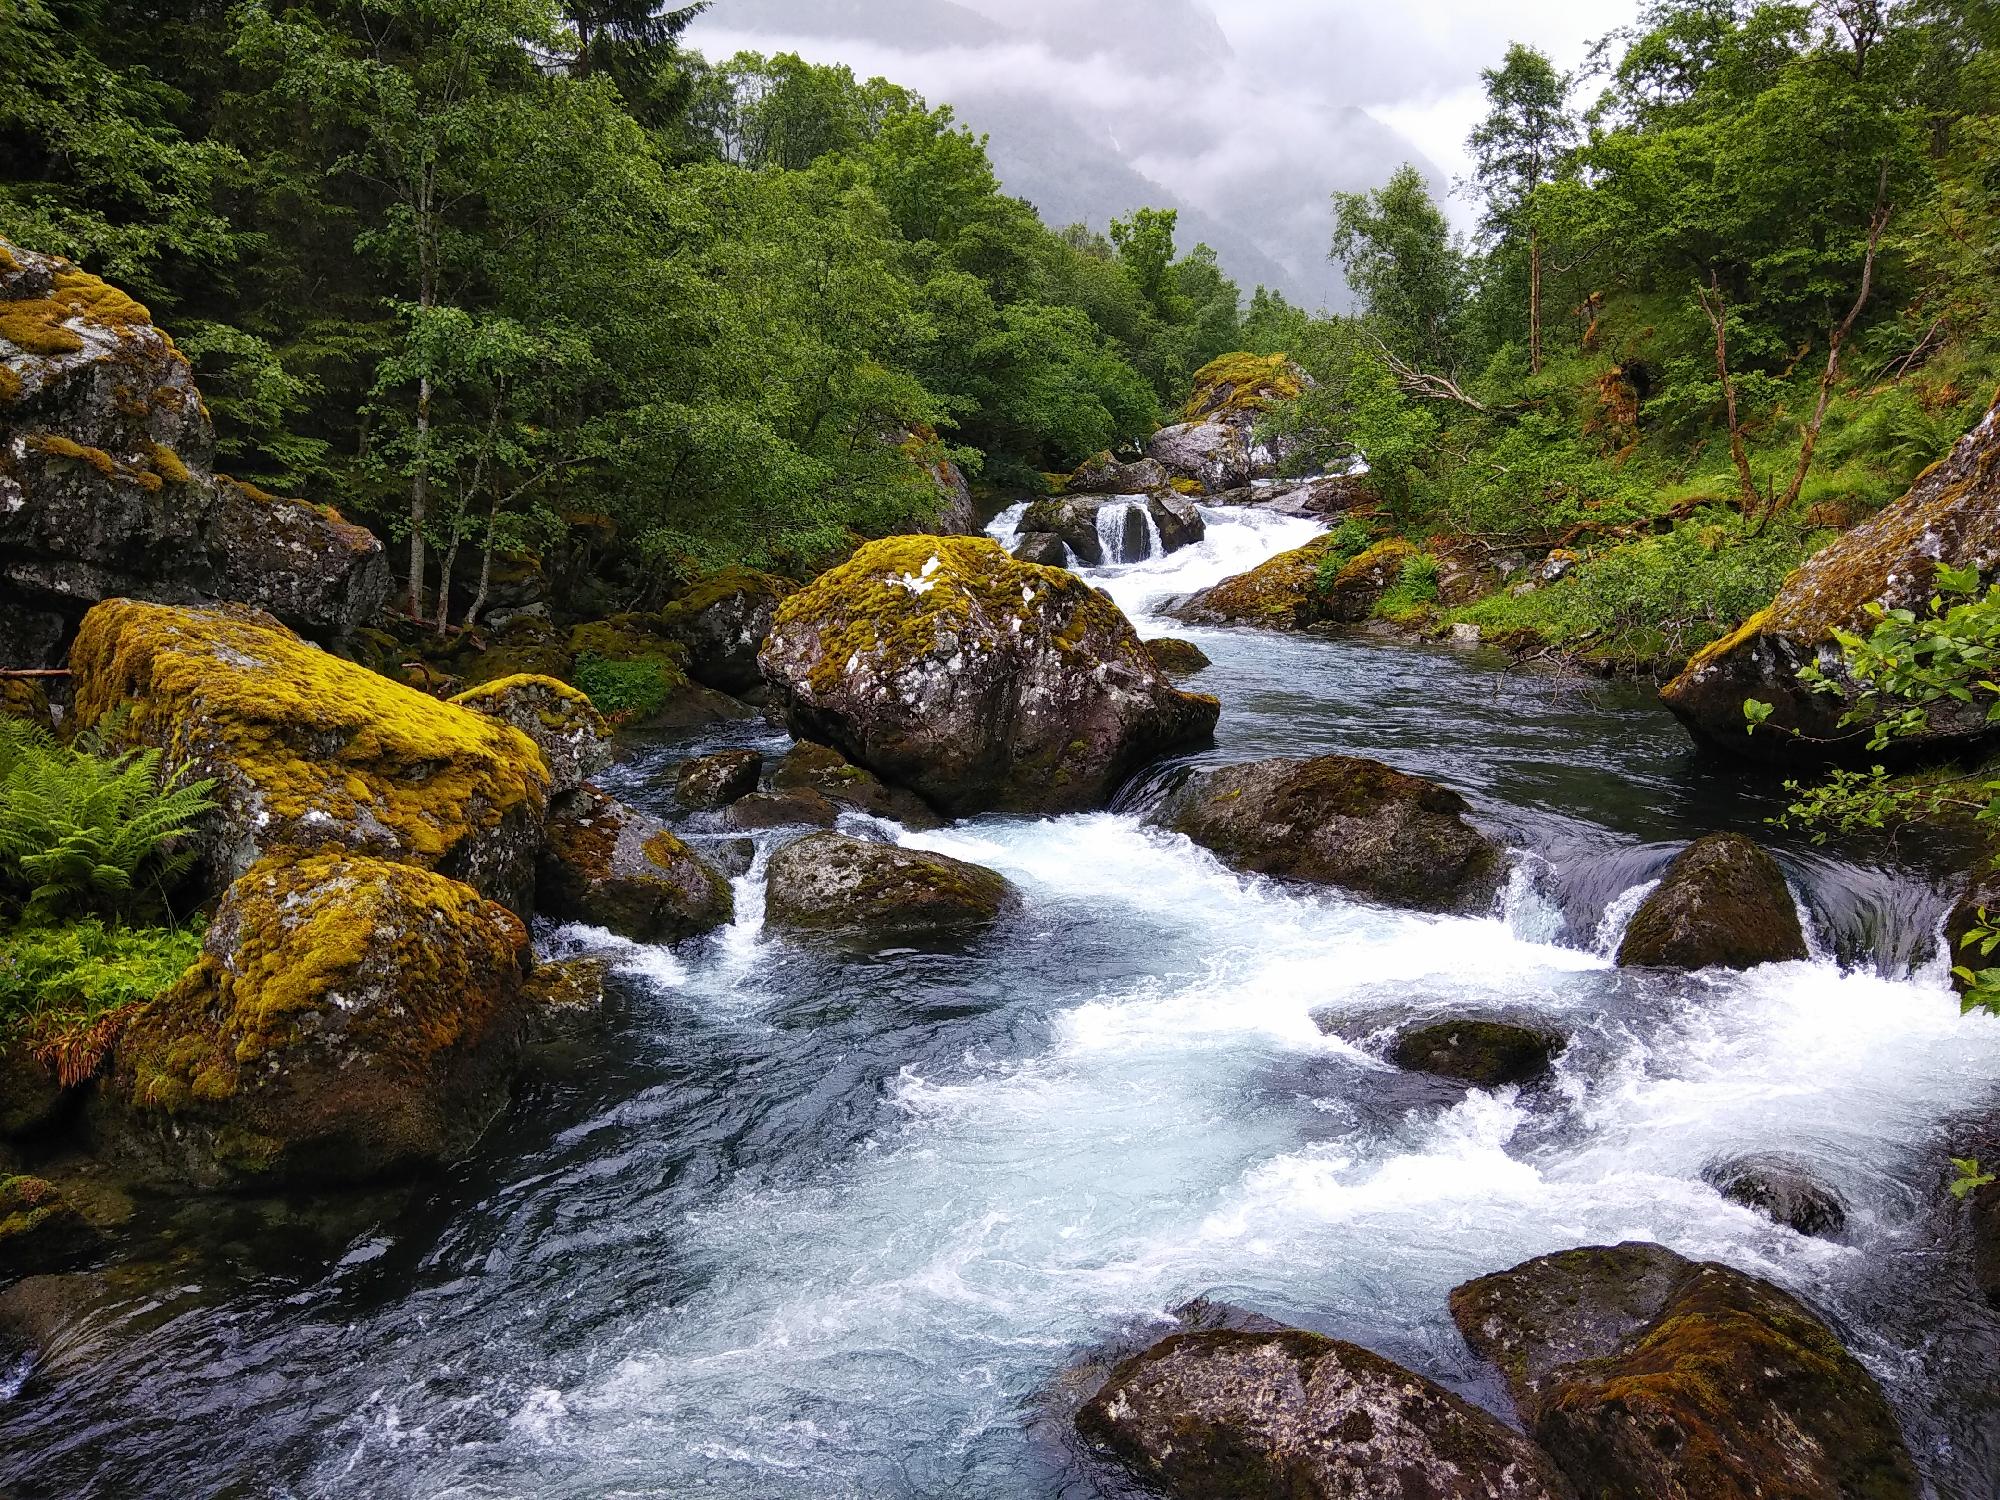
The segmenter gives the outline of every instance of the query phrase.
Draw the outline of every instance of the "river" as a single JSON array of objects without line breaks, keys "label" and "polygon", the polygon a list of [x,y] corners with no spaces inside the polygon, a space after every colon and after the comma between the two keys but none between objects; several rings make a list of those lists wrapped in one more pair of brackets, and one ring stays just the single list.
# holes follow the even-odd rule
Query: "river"
[{"label": "river", "polygon": [[[675,953],[570,928],[541,934],[551,948],[613,952],[620,976],[598,1034],[559,1053],[465,1165],[425,1188],[327,1203],[148,1203],[152,1258],[108,1287],[73,1351],[0,1401],[0,1492],[23,1496],[628,1497],[1085,1499],[1114,1493],[1060,1441],[1064,1368],[1107,1337],[1138,1338],[1173,1306],[1205,1293],[1370,1346],[1490,1405],[1504,1400],[1450,1325],[1445,1296],[1463,1280],[1557,1248],[1643,1237],[1774,1279],[1814,1305],[1885,1385],[1937,1496],[1991,1500],[2000,1466],[1992,1408],[2000,1335],[1967,1279],[1956,1217],[1940,1203],[1950,1155],[1997,1094],[2000,1021],[1961,1017],[1932,944],[1945,896],[1921,849],[1828,851],[1763,826],[1786,799],[1740,767],[1700,756],[1645,687],[1521,674],[1481,652],[1175,627],[1155,607],[1311,536],[1311,522],[1212,510],[1208,540],[1175,556],[1091,571],[1143,628],[1193,638],[1215,661],[1192,685],[1224,700],[1212,762],[1344,750],[1453,784],[1517,856],[1503,903],[1481,919],[1411,915],[1231,874],[1187,842],[1143,827],[1144,778],[1115,812],[1039,820],[991,817],[903,840],[995,866],[1023,890],[1022,915],[965,949],[870,952],[774,939],[760,930],[762,844],[732,929]],[[1717,827],[1748,831],[1778,851],[1811,922],[1816,958],[1738,975],[1621,973],[1608,962],[1621,920],[1681,842]],[[1487,1093],[1398,1072],[1376,1050],[1387,1027],[1468,1007],[1540,1017],[1574,1034],[1550,1086]],[[1797,1157],[1847,1202],[1848,1226],[1836,1239],[1803,1238],[1719,1197],[1703,1168],[1750,1151]],[[694,749],[787,743],[763,725],[635,749],[606,780],[628,801],[669,809],[673,766]]]}]

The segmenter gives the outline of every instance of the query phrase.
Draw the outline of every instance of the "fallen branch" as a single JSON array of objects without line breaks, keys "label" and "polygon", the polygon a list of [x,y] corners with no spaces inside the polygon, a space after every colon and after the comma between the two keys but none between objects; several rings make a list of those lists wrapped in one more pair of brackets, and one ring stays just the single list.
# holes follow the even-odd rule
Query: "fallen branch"
[{"label": "fallen branch", "polygon": [[1422,370],[1397,356],[1380,337],[1371,333],[1369,337],[1378,349],[1387,367],[1404,393],[1423,399],[1452,401],[1484,414],[1490,410],[1486,405],[1468,395],[1449,377]]},{"label": "fallen branch", "polygon": [[70,669],[0,669],[0,678],[36,679],[47,678],[69,678],[72,674]]}]

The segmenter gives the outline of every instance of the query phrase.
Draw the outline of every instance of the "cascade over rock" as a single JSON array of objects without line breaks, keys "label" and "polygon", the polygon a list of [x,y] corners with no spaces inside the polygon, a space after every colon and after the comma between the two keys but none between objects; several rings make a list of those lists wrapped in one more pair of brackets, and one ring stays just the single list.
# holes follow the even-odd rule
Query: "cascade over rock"
[{"label": "cascade over rock", "polygon": [[376,614],[392,584],[381,544],[370,532],[306,502],[276,498],[213,472],[214,433],[187,361],[139,303],[71,263],[0,241],[0,580],[8,597],[0,616],[0,665],[55,666],[62,642],[91,604],[121,595],[173,603],[240,602],[264,609],[291,627],[324,640],[344,637]]},{"label": "cascade over rock", "polygon": [[[1743,756],[1793,763],[1866,755],[1870,729],[1839,725],[1859,697],[1834,635],[1836,629],[1865,635],[1871,627],[1868,607],[1924,610],[1939,565],[1976,568],[1986,583],[2000,575],[2000,401],[1948,456],[1921,476],[1904,498],[1827,546],[1787,578],[1770,606],[1695,657],[1661,697],[1697,738]],[[1986,704],[1961,705],[1947,702],[1931,709],[1926,730],[1898,741],[1905,748],[1950,748],[1992,739],[1996,730],[1985,722]],[[1796,677],[1806,665],[1815,665],[1844,690],[1833,694],[1813,692]],[[1771,717],[1754,735],[1746,733],[1744,703],[1752,698],[1774,705]]]},{"label": "cascade over rock", "polygon": [[1391,904],[1429,910],[1467,910],[1491,901],[1505,861],[1501,849],[1463,819],[1468,804],[1456,792],[1373,761],[1343,756],[1326,756],[1308,760],[1280,758],[1199,773],[1173,792],[1154,817],[1159,824],[1194,839],[1237,869],[1336,886]]},{"label": "cascade over rock", "polygon": [[1209,736],[1220,712],[1216,700],[1176,690],[1147,654],[1130,622],[1110,600],[1070,573],[1014,561],[988,539],[908,537],[875,542],[786,600],[762,655],[764,673],[783,699],[795,735],[834,747],[886,781],[911,788],[940,810],[956,815],[988,810],[1053,813],[1101,807],[1126,776],[1159,753]]},{"label": "cascade over rock", "polygon": [[1634,915],[1621,942],[1617,961],[1624,966],[1693,969],[1715,966],[1744,969],[1764,963],[1806,959],[1808,949],[1796,907],[1780,867],[1770,854],[1739,834],[1712,834],[1696,841],[1679,854]]},{"label": "cascade over rock", "polygon": [[210,888],[220,890],[269,853],[343,849],[438,870],[525,915],[551,786],[550,770],[534,740],[499,719],[434,699],[309,645],[271,618],[240,606],[187,608],[113,599],[86,615],[70,655],[78,724],[94,727],[124,707],[117,729],[128,742],[161,748],[165,767],[216,781],[215,802],[195,834],[199,863]]},{"label": "cascade over rock", "polygon": [[249,1187],[360,1181],[436,1165],[464,1151],[503,1101],[524,1009],[521,994],[529,947],[524,926],[509,910],[434,872],[346,852],[292,860],[284,855],[256,865],[225,892],[195,965],[172,989],[140,1007],[114,1043],[109,1075],[93,1108],[97,1135],[114,1153],[145,1160],[200,1186]]},{"label": "cascade over rock", "polygon": [[1488,1413],[1367,1349],[1304,1331],[1219,1329],[1175,1334],[1119,1365],[1077,1416],[1078,1431],[1120,1461],[1148,1486],[1176,1500],[1278,1496],[1293,1500],[1570,1500],[1571,1491],[1546,1457]]},{"label": "cascade over rock", "polygon": [[1585,1496],[1657,1497],[1661,1500],[1904,1500],[1920,1492],[1899,1428],[1876,1382],[1804,1306],[1774,1285],[1713,1262],[1695,1263],[1654,1244],[1630,1243],[1545,1256],[1460,1286],[1451,1295],[1451,1313],[1472,1349],[1498,1366],[1530,1431]]}]

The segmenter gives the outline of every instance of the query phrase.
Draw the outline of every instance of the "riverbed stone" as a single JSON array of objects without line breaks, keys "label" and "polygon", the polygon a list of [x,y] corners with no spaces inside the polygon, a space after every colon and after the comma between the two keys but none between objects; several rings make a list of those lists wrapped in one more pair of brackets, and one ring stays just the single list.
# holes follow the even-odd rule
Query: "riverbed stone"
[{"label": "riverbed stone", "polygon": [[1398,1066],[1487,1088],[1534,1083],[1546,1077],[1567,1041],[1560,1033],[1512,1023],[1474,1018],[1463,1018],[1430,1023],[1406,1029],[1397,1036],[1390,1055]]},{"label": "riverbed stone", "polygon": [[592,785],[559,800],[549,820],[547,843],[538,867],[537,904],[546,915],[600,926],[637,943],[672,942],[706,933],[733,920],[733,896],[728,882],[653,816],[618,802]]},{"label": "riverbed stone", "polygon": [[1191,676],[1210,667],[1213,663],[1206,653],[1193,643],[1179,638],[1165,637],[1144,642],[1147,652],[1162,671],[1173,677]]},{"label": "riverbed stone", "polygon": [[[1840,722],[1859,705],[1861,689],[1847,672],[1837,632],[1867,634],[1872,627],[1871,608],[1926,610],[1939,567],[1972,568],[1986,585],[2000,577],[2000,401],[1947,457],[1920,476],[1903,499],[1831,542],[1788,577],[1769,606],[1696,656],[1661,693],[1664,701],[1699,740],[1742,756],[1799,766],[1837,758],[1880,760],[1868,747],[1872,727]],[[1898,750],[1934,752],[1972,748],[2000,736],[1981,703],[1946,702],[1931,706],[1924,729],[1898,739]],[[1754,734],[1746,733],[1745,703],[1752,698],[1771,705],[1771,713]],[[1837,691],[1825,692],[1799,681],[1798,672],[1816,665]]]},{"label": "riverbed stone", "polygon": [[1893,1414],[1875,1380],[1801,1303],[1774,1285],[1717,1263],[1694,1263],[1655,1244],[1632,1243],[1556,1253],[1466,1284],[1451,1293],[1451,1313],[1474,1352],[1498,1365],[1528,1430],[1586,1497],[1657,1497],[1661,1500],[1906,1500],[1919,1494],[1918,1478]]},{"label": "riverbed stone", "polygon": [[762,777],[764,758],[760,752],[752,750],[730,750],[699,757],[682,764],[676,780],[676,798],[680,806],[692,810],[711,810],[725,807],[756,791]]},{"label": "riverbed stone", "polygon": [[431,1168],[464,1152],[504,1100],[523,1014],[522,981],[529,953],[526,930],[511,912],[460,883],[411,865],[340,853],[261,861],[223,894],[195,965],[169,990],[140,1006],[114,1042],[107,1076],[92,1104],[92,1126],[101,1148],[203,1187],[264,1188],[363,1181]]},{"label": "riverbed stone", "polygon": [[1326,756],[1309,760],[1278,758],[1196,774],[1171,794],[1154,817],[1159,824],[1189,837],[1240,870],[1340,887],[1376,901],[1423,910],[1472,910],[1490,903],[1504,869],[1504,851],[1465,821],[1466,803],[1456,792],[1373,761],[1345,756]]},{"label": "riverbed stone", "polygon": [[1703,1178],[1723,1196],[1803,1235],[1822,1236],[1837,1233],[1846,1223],[1846,1210],[1837,1194],[1817,1180],[1805,1166],[1778,1156],[1748,1156],[1717,1163],[1704,1171]]},{"label": "riverbed stone", "polygon": [[786,599],[763,654],[764,672],[783,698],[794,735],[834,747],[887,782],[911,788],[938,810],[954,816],[986,811],[1051,814],[1103,807],[1126,776],[1160,753],[1210,737],[1220,710],[1216,699],[1180,692],[1154,664],[1116,604],[1071,573],[1015,562],[991,539],[905,537],[870,543],[851,560]]},{"label": "riverbed stone", "polygon": [[24,1175],[0,1175],[0,1281],[69,1269],[90,1257],[100,1247],[100,1233],[51,1183],[39,1177]]},{"label": "riverbed stone", "polygon": [[1498,1420],[1420,1376],[1356,1345],[1297,1330],[1220,1330],[1174,1334],[1120,1365],[1076,1417],[1079,1433],[1128,1468],[1144,1485],[1176,1500],[1282,1496],[1300,1500],[1567,1500],[1571,1492],[1548,1459]]},{"label": "riverbed stone", "polygon": [[888,786],[872,773],[852,763],[831,747],[802,740],[786,753],[772,777],[775,792],[813,791],[840,807],[897,822],[917,832],[943,827],[945,821],[921,797],[905,788]]},{"label": "riverbed stone", "polygon": [[989,926],[1018,901],[1011,883],[989,869],[936,853],[822,833],[788,844],[772,857],[767,872],[767,922],[778,929],[855,931],[875,936],[901,936],[957,931]]},{"label": "riverbed stone", "polygon": [[550,777],[551,795],[570,793],[612,762],[611,728],[584,693],[561,681],[541,675],[522,674],[488,681],[450,699],[453,705],[483,714],[520,731],[540,750]]},{"label": "riverbed stone", "polygon": [[1714,834],[1695,841],[1672,862],[1657,887],[1636,911],[1621,942],[1617,959],[1620,966],[1689,969],[1716,967],[1746,969],[1765,963],[1807,959],[1808,949],[1796,906],[1777,860],[1750,840],[1734,834]]},{"label": "riverbed stone", "polygon": [[745,832],[798,827],[833,828],[838,822],[840,809],[828,796],[811,786],[795,786],[779,790],[753,793],[736,801],[725,811],[724,820],[729,828]]}]

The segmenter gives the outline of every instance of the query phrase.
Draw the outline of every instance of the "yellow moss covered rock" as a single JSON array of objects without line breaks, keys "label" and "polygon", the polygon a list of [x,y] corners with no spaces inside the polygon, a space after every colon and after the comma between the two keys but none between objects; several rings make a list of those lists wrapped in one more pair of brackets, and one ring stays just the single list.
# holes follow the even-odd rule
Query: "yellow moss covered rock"
[{"label": "yellow moss covered rock", "polygon": [[128,740],[162,747],[168,765],[217,780],[217,807],[200,829],[202,862],[217,889],[267,854],[341,848],[437,870],[526,913],[551,780],[540,749],[520,731],[479,713],[434,700],[305,643],[268,617],[240,608],[180,608],[114,599],[86,615],[71,655],[78,725],[97,725],[122,708],[120,731]]},{"label": "yellow moss covered rock", "polygon": [[934,806],[956,815],[991,809],[1046,813],[1101,807],[1129,773],[1165,750],[1209,736],[1220,709],[1215,699],[1182,693],[1159,671],[1118,606],[1071,573],[1013,560],[989,538],[899,537],[875,542],[785,600],[762,654],[763,673],[783,697],[795,735],[833,747],[890,783],[910,787]]},{"label": "yellow moss covered rock", "polygon": [[[1742,755],[1793,762],[1865,755],[1870,729],[1839,724],[1856,700],[1833,631],[1868,632],[1868,606],[1924,609],[1938,565],[1976,568],[1988,584],[2000,575],[2000,401],[1979,425],[1919,479],[1903,499],[1823,549],[1787,579],[1772,602],[1735,632],[1701,651],[1661,695],[1696,737]],[[1990,737],[1983,703],[1960,708],[1947,703],[1931,712],[1929,730],[1904,745],[1959,746]],[[1798,670],[1813,663],[1849,689],[1844,693],[1813,693],[1797,681]],[[1752,736],[1745,731],[1744,703],[1750,697],[1774,705],[1767,725]]]},{"label": "yellow moss covered rock", "polygon": [[565,683],[543,676],[522,674],[488,682],[463,692],[448,701],[453,705],[486,715],[521,732],[539,748],[551,777],[551,792],[557,795],[573,791],[611,762],[610,728],[585,694]]},{"label": "yellow moss covered rock", "polygon": [[731,694],[743,693],[762,683],[757,659],[782,599],[793,589],[789,581],[745,568],[729,568],[700,581],[660,612],[660,627],[687,648],[686,668],[690,676],[711,689]]},{"label": "yellow moss covered rock", "polygon": [[40,1177],[0,1174],[0,1279],[56,1272],[88,1257],[99,1245],[98,1231],[48,1182]]},{"label": "yellow moss covered rock", "polygon": [[669,942],[711,931],[734,919],[733,895],[729,883],[659,821],[609,797],[595,787],[586,786],[560,800],[549,823],[547,843],[541,859],[537,895],[539,909],[550,916],[587,923],[639,942]]},{"label": "yellow moss covered rock", "polygon": [[411,865],[343,853],[261,861],[224,894],[196,965],[173,988],[138,1009],[118,1039],[96,1113],[100,1137],[114,1151],[150,1160],[195,1183],[233,1187],[365,1180],[435,1165],[464,1151],[503,1100],[523,1013],[522,982],[529,951],[525,928],[513,914],[462,883]]},{"label": "yellow moss covered rock", "polygon": [[1226,412],[1258,412],[1280,402],[1296,399],[1308,386],[1304,372],[1283,353],[1263,356],[1240,352],[1220,356],[1195,374],[1192,392],[1184,412],[1185,421],[1196,422]]},{"label": "yellow moss covered rock", "polygon": [[319,638],[343,637],[378,610],[390,587],[387,563],[378,539],[316,506],[273,497],[213,473],[214,433],[187,361],[139,303],[65,260],[0,244],[7,258],[0,265],[0,588],[72,622],[93,602],[119,594],[181,602],[224,600],[254,604]]}]

